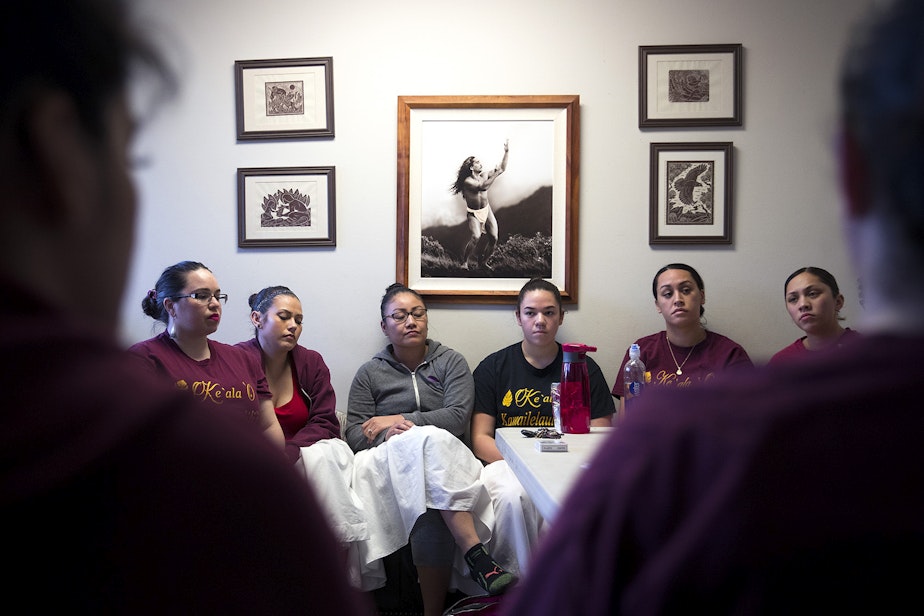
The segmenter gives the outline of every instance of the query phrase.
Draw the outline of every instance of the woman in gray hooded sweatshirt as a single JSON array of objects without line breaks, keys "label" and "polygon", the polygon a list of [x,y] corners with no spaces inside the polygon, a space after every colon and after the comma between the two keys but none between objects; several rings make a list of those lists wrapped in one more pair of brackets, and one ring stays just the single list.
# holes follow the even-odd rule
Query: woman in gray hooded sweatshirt
[{"label": "woman in gray hooded sweatshirt", "polygon": [[[425,614],[441,614],[450,585],[470,594],[502,594],[516,579],[491,557],[483,544],[491,539],[494,523],[491,501],[480,478],[482,466],[461,439],[470,418],[475,390],[469,366],[461,354],[427,337],[427,309],[419,293],[397,283],[387,289],[381,303],[381,327],[390,344],[358,369],[350,390],[345,438],[355,452],[353,486],[367,508],[370,536],[365,556],[367,563],[387,555],[409,542],[421,585]],[[464,576],[466,565],[470,576],[481,587],[466,588]]]}]

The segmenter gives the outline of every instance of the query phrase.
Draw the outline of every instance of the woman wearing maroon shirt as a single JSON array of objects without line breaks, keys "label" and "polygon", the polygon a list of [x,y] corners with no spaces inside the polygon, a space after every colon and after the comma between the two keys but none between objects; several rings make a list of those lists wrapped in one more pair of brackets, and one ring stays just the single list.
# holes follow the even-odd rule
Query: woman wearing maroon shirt
[{"label": "woman wearing maroon shirt", "polygon": [[300,299],[286,286],[270,286],[250,296],[251,318],[255,328],[252,339],[236,344],[262,363],[272,397],[275,412],[285,437],[287,455],[293,464],[299,457],[301,447],[307,447],[319,441],[340,437],[340,425],[336,415],[336,396],[330,380],[329,369],[319,353],[298,344],[303,328],[303,313]]},{"label": "woman wearing maroon shirt", "polygon": [[[661,268],[655,275],[652,284],[655,307],[664,320],[665,330],[637,339],[641,352],[641,358],[650,376],[649,386],[687,389],[710,380],[717,374],[727,369],[739,367],[752,367],[753,363],[741,345],[722,335],[706,329],[703,318],[706,297],[703,279],[693,267],[682,263],[671,263]],[[611,394],[620,399],[618,416],[621,421],[625,413],[625,402],[622,398],[624,383],[624,368],[629,358],[626,352]]]},{"label": "woman wearing maroon shirt", "polygon": [[798,357],[808,357],[812,352],[838,349],[858,335],[855,331],[844,327],[838,322],[842,319],[840,312],[844,304],[844,298],[833,275],[821,268],[809,266],[798,269],[789,276],[784,284],[784,295],[787,309],[793,321],[806,335],[779,351],[771,358],[769,363],[776,363]]},{"label": "woman wearing maroon shirt", "polygon": [[222,315],[222,309],[228,294],[222,293],[214,274],[200,262],[184,261],[165,268],[155,285],[142,299],[142,310],[149,316],[165,324],[166,331],[148,340],[137,343],[128,350],[142,368],[169,382],[178,389],[189,392],[208,409],[223,412],[239,413],[259,427],[272,442],[283,448],[284,437],[274,412],[264,372],[259,363],[236,347],[208,339],[217,331]]},{"label": "woman wearing maroon shirt", "polygon": [[312,485],[334,534],[347,549],[351,578],[359,585],[360,569],[357,543],[368,538],[365,510],[351,487],[353,452],[340,437],[340,423],[336,416],[336,396],[330,381],[330,372],[321,355],[298,344],[303,328],[303,312],[301,302],[294,292],[286,286],[269,286],[250,296],[251,320],[254,325],[254,337],[236,345],[263,367],[272,396],[272,404],[285,437],[286,456]]}]

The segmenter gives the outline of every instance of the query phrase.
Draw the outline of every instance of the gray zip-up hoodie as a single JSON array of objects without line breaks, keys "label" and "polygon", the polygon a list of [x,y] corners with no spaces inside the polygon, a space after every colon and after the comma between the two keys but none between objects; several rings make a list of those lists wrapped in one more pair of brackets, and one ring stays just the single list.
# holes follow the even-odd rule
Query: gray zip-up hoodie
[{"label": "gray zip-up hoodie", "polygon": [[471,417],[474,399],[474,387],[472,375],[465,358],[459,353],[428,338],[428,353],[422,362],[413,372],[396,360],[389,345],[360,367],[351,385],[348,403],[348,414],[344,438],[354,452],[376,446],[384,442],[385,430],[380,432],[373,443],[368,443],[361,424],[373,416],[400,414],[417,425],[432,425],[443,428],[462,439]]}]

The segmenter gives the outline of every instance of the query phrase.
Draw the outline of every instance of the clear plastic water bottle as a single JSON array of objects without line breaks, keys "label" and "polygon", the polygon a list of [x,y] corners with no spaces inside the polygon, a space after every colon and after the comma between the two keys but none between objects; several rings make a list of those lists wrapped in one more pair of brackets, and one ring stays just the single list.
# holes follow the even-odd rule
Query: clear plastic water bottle
[{"label": "clear plastic water bottle", "polygon": [[629,352],[629,359],[624,368],[624,401],[627,414],[634,405],[634,399],[643,393],[647,381],[645,365],[640,358],[640,348],[637,343],[633,343],[630,347]]},{"label": "clear plastic water bottle", "polygon": [[557,432],[562,433],[560,406],[560,382],[552,382],[550,388],[550,392],[551,398],[554,427]]}]

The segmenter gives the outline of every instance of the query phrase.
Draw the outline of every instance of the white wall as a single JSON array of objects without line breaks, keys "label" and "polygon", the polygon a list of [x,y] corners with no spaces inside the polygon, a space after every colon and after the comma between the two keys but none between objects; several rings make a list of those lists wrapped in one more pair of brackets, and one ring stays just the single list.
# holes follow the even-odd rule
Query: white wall
[{"label": "white wall", "polygon": [[[267,284],[287,284],[300,295],[307,315],[302,343],[321,352],[330,366],[340,406],[345,408],[350,381],[357,367],[383,345],[377,310],[384,288],[395,280],[396,172],[396,97],[402,95],[580,94],[581,100],[579,303],[570,307],[559,340],[597,344],[596,356],[611,384],[625,349],[636,338],[663,328],[649,289],[654,272],[669,261],[689,262],[706,279],[708,327],[740,342],[759,362],[800,335],[783,308],[782,283],[791,270],[809,264],[828,268],[841,282],[849,325],[858,319],[857,287],[840,238],[839,203],[832,153],[836,126],[836,72],[850,27],[871,0],[574,0],[567,2],[528,0],[473,4],[435,0],[305,2],[301,0],[242,1],[142,0],[161,25],[156,33],[182,67],[180,94],[141,133],[137,150],[147,164],[138,171],[140,210],[135,259],[123,308],[122,337],[129,344],[159,331],[141,311],[140,300],[166,266],[187,258],[208,264],[230,297],[216,340],[235,342],[250,336],[247,296]],[[730,247],[652,247],[648,245],[648,151],[652,141],[733,141],[736,147],[734,244]],[[744,44],[744,126],[738,129],[637,129],[637,57],[639,45],[738,43]],[[336,139],[236,143],[233,65],[235,60],[328,56],[334,57]],[[278,250],[237,248],[237,167],[335,165],[337,177],[337,248]],[[511,307],[431,304],[430,336],[462,352],[473,368],[485,355],[520,338]]]}]

